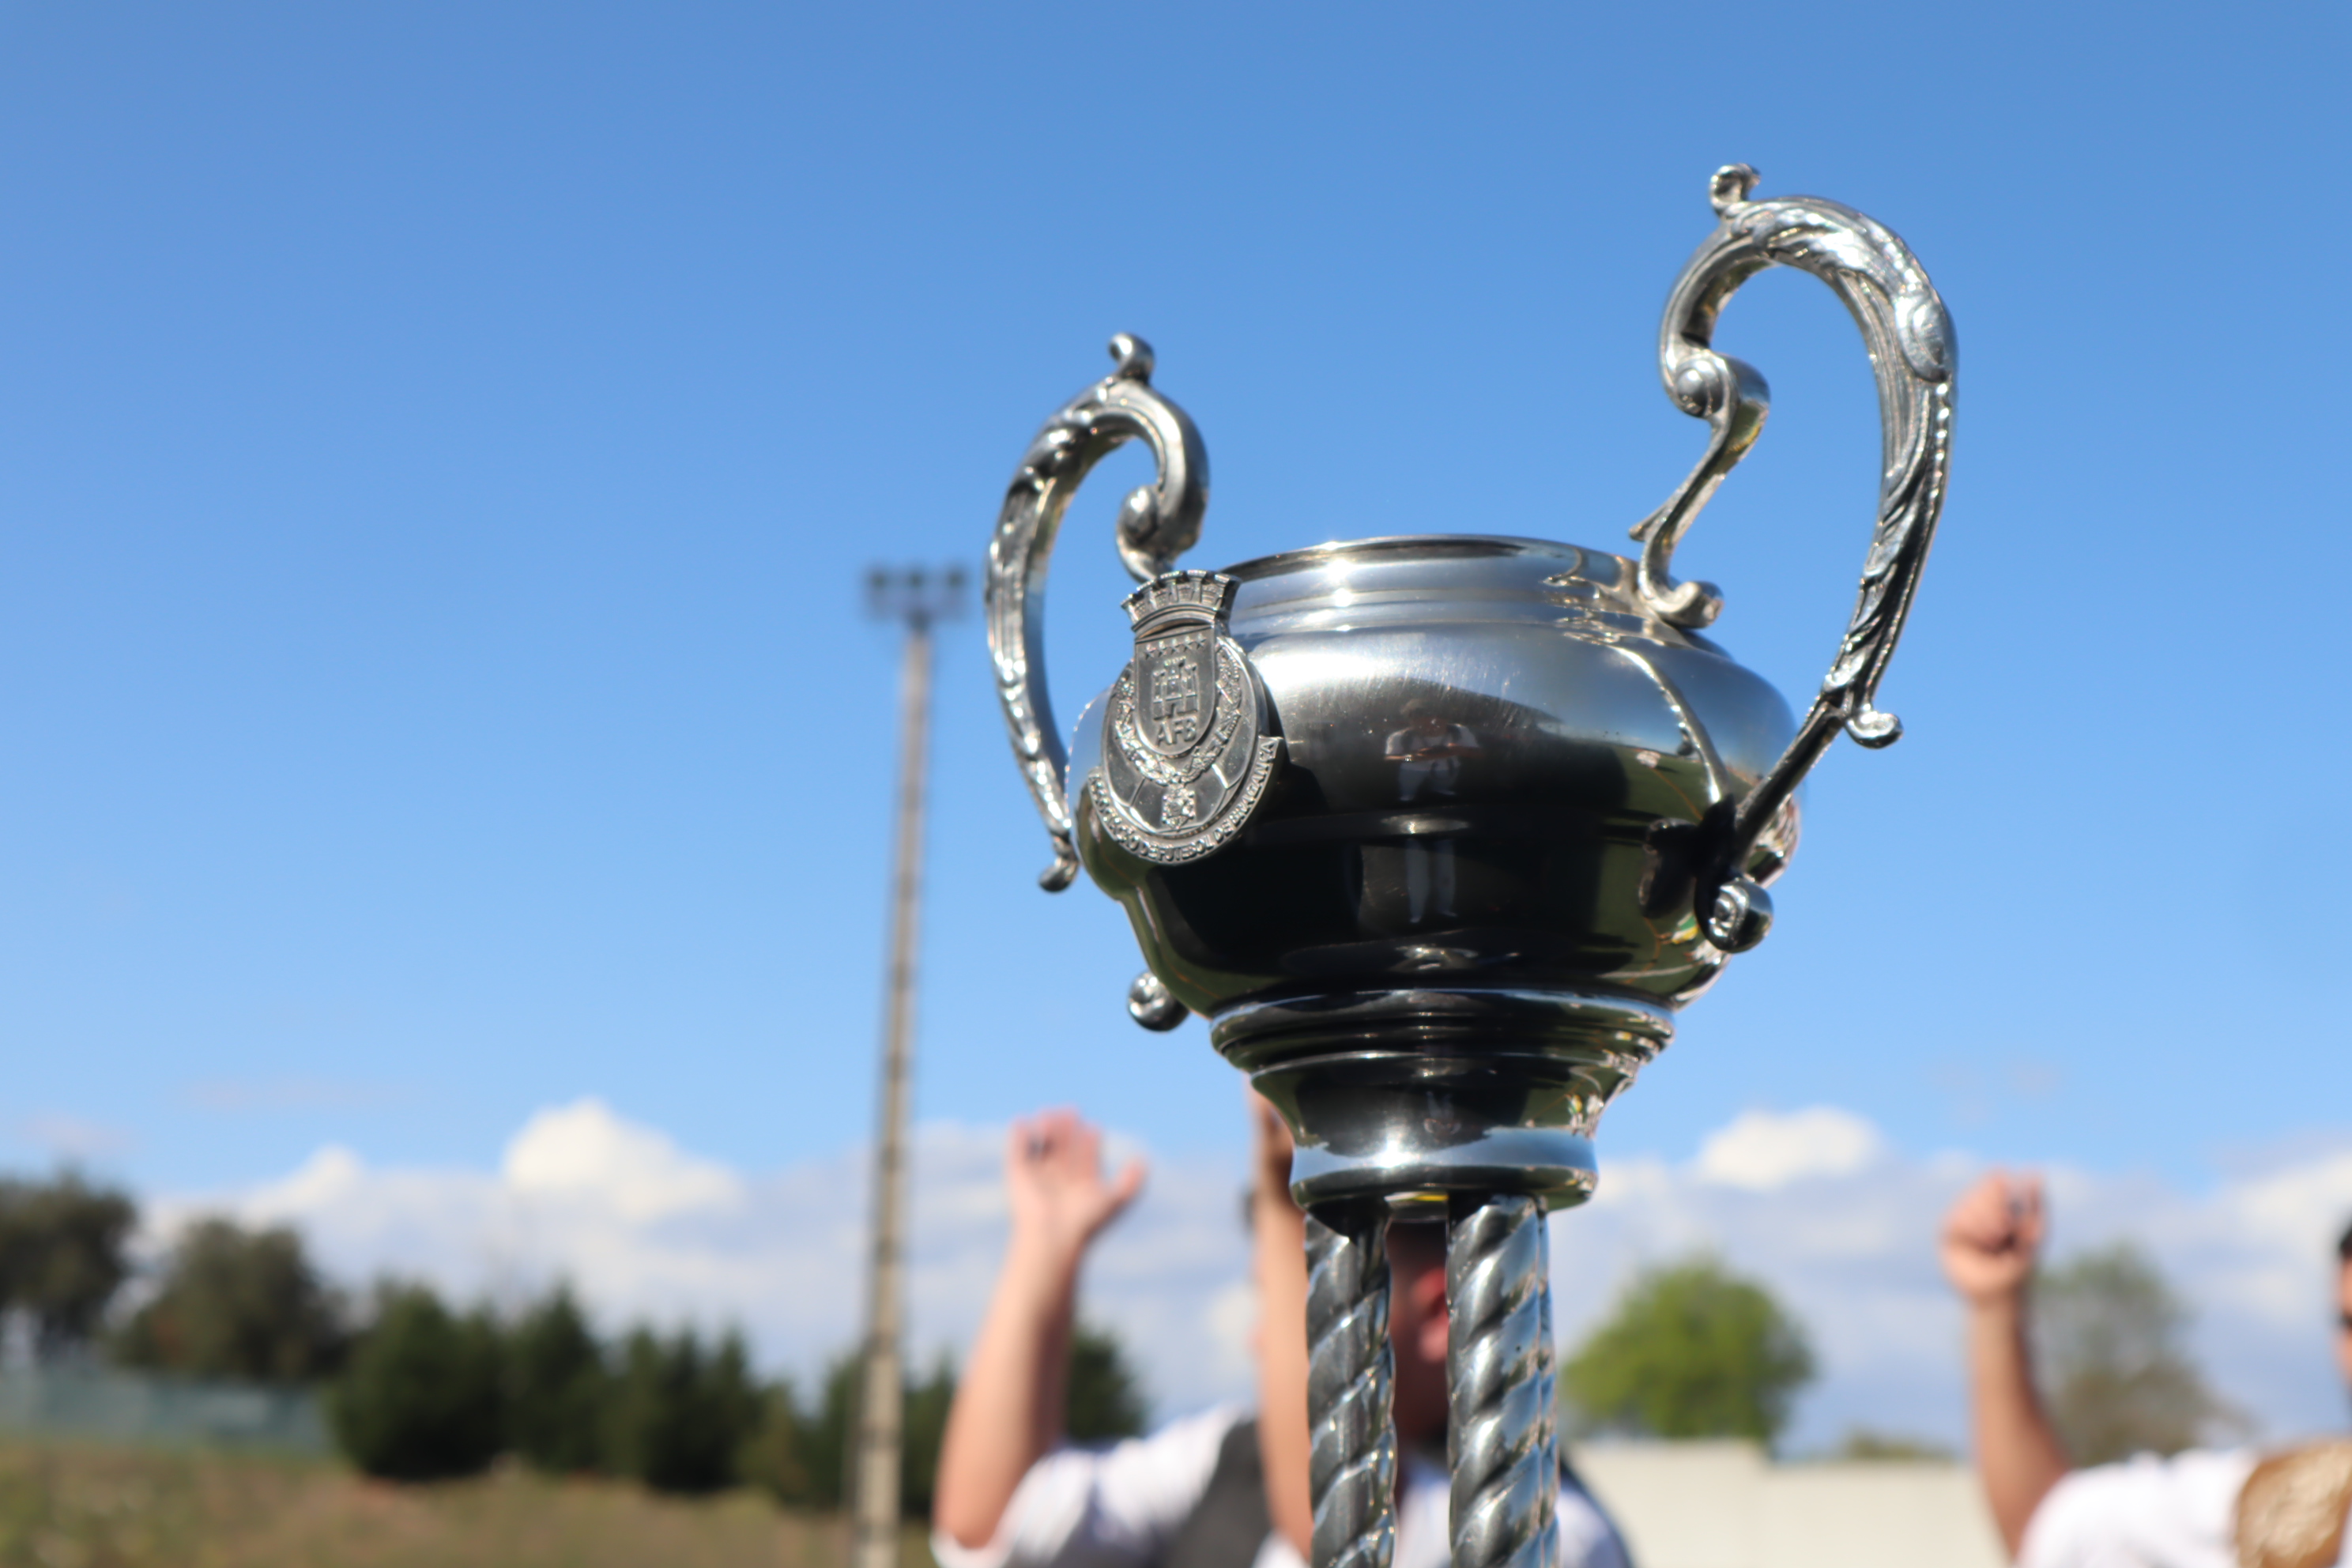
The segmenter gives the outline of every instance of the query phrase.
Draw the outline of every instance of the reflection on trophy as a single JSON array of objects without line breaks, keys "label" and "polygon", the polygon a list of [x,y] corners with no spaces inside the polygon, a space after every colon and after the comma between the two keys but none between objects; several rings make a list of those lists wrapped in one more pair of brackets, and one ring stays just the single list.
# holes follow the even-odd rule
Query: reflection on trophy
[{"label": "reflection on trophy", "polygon": [[[1321,544],[1209,573],[1174,567],[1198,538],[1208,495],[1205,448],[1189,418],[1151,386],[1152,351],[1132,336],[1112,341],[1116,369],[1050,418],[1015,474],[992,541],[987,589],[990,641],[1013,742],[1053,841],[1045,888],[1066,888],[1081,867],[1127,910],[1147,965],[1128,998],[1135,1019],[1158,1030],[1202,1014],[1215,1047],[1281,1110],[1297,1140],[1293,1190],[1307,1210],[1316,1568],[1386,1568],[1393,1534],[1384,1231],[1391,1214],[1427,1210],[1449,1220],[1451,1521],[1455,1568],[1550,1564],[1556,1473],[1546,1210],[1581,1202],[1596,1175],[1591,1141],[1603,1109],[1671,1038],[1675,1013],[1767,932],[1768,888],[1796,848],[1800,782],[1842,731],[1874,748],[1900,732],[1873,700],[1906,616],[1943,500],[1953,404],[1953,335],[1941,300],[1901,239],[1861,213],[1812,197],[1751,200],[1755,172],[1734,164],[1714,176],[1717,225],[1675,281],[1661,328],[1661,372],[1669,396],[1711,429],[1705,455],[1666,503],[1634,527],[1632,556],[1523,538],[1424,534]],[[1875,373],[1885,437],[1885,478],[1854,613],[1803,716],[1702,635],[1724,604],[1717,588],[1670,574],[1675,546],[1762,427],[1769,394],[1760,374],[1709,347],[1718,310],[1748,277],[1784,263],[1829,283],[1859,322]],[[1122,504],[1117,546],[1139,586],[1127,600],[1135,656],[1081,715],[1066,754],[1042,680],[1044,569],[1071,494],[1103,454],[1139,436],[1155,451],[1159,476]]]}]

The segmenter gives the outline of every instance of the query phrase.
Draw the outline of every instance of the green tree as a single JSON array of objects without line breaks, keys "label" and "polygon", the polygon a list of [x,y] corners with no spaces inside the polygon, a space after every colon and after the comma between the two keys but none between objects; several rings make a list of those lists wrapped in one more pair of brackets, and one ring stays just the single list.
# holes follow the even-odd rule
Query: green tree
[{"label": "green tree", "polygon": [[793,1384],[784,1378],[762,1391],[758,1420],[738,1458],[738,1470],[741,1479],[768,1492],[776,1501],[792,1506],[819,1506],[830,1500],[818,1495],[813,1484],[809,1469],[810,1418],[801,1409]]},{"label": "green tree", "polygon": [[640,1327],[626,1341],[608,1416],[610,1450],[616,1468],[657,1490],[691,1493],[713,1491],[736,1484],[740,1457],[765,1415],[740,1338],[731,1332],[708,1349],[691,1330],[667,1339]]},{"label": "green tree", "polygon": [[65,1172],[47,1182],[0,1180],[0,1327],[11,1317],[26,1324],[37,1354],[46,1360],[75,1352],[91,1343],[108,1307],[131,1272],[127,1248],[138,1215],[130,1198],[120,1191],[89,1184],[76,1173]]},{"label": "green tree", "polygon": [[906,1390],[902,1429],[901,1512],[909,1519],[927,1519],[931,1511],[945,1428],[958,1383],[952,1359],[943,1351],[927,1376],[910,1381]]},{"label": "green tree", "polygon": [[[823,1508],[848,1502],[849,1462],[860,1384],[861,1360],[852,1352],[829,1363],[816,1407],[805,1427],[804,1466],[810,1500]],[[943,1352],[928,1375],[907,1382],[902,1408],[901,1510],[908,1519],[928,1517],[935,1491],[940,1452],[958,1380],[952,1360]]]},{"label": "green tree", "polygon": [[2242,1425],[2233,1411],[2210,1390],[2186,1347],[2190,1315],[2148,1256],[2126,1241],[2106,1249],[2082,1253],[2042,1274],[2035,1283],[2032,1310],[2040,1382],[2052,1420],[2073,1460],[2079,1465],[2105,1464],[2143,1451],[2171,1454],[2196,1445],[2208,1432]]},{"label": "green tree", "polygon": [[542,1300],[527,1307],[506,1334],[508,1442],[510,1449],[540,1470],[558,1474],[595,1471],[606,1468],[607,1412],[614,1383],[603,1349],[568,1286],[559,1286]]},{"label": "green tree", "polygon": [[1772,1443],[1786,1426],[1794,1395],[1813,1377],[1814,1362],[1803,1330],[1762,1287],[1728,1273],[1717,1260],[1704,1257],[1646,1270],[1631,1282],[1612,1314],[1567,1363],[1560,1375],[1561,1395],[1573,1425],[1581,1428],[1624,1431],[1667,1438],[1736,1436]]},{"label": "green tree", "polygon": [[852,1427],[857,1405],[860,1357],[854,1351],[829,1361],[820,1384],[816,1404],[806,1429],[805,1466],[812,1501],[820,1508],[840,1507],[848,1503],[849,1463]]},{"label": "green tree", "polygon": [[1105,1442],[1139,1435],[1144,1429],[1148,1407],[1139,1381],[1128,1360],[1123,1345],[1110,1329],[1080,1323],[1074,1333],[1068,1373],[1066,1422],[1068,1437],[1078,1443]]},{"label": "green tree", "polygon": [[250,1231],[225,1219],[211,1218],[192,1226],[170,1253],[157,1294],[137,1310],[114,1337],[113,1358],[127,1365],[197,1376],[299,1384],[329,1376],[340,1364],[350,1342],[342,1304],[310,1265],[298,1234],[283,1226]]},{"label": "green tree", "polygon": [[485,1310],[457,1317],[424,1285],[388,1285],[379,1289],[374,1321],[360,1338],[328,1406],[337,1442],[356,1466],[368,1474],[390,1479],[419,1481],[473,1474],[486,1468],[501,1449],[504,1433],[502,1353],[497,1324]]}]

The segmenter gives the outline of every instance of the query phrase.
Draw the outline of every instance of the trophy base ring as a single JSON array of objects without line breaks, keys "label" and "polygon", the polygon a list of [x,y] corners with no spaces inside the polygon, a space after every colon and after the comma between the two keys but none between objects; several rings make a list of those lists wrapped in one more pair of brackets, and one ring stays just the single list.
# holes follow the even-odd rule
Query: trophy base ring
[{"label": "trophy base ring", "polygon": [[1345,1153],[1301,1145],[1294,1158],[1292,1194],[1304,1207],[1378,1196],[1402,1219],[1444,1220],[1449,1194],[1521,1194],[1538,1198],[1548,1209],[1569,1208],[1588,1199],[1598,1178],[1591,1140],[1554,1130],[1491,1129],[1465,1142],[1437,1150],[1398,1147],[1365,1153]]},{"label": "trophy base ring", "polygon": [[1602,1110],[1672,1037],[1671,1014],[1654,1003],[1580,992],[1418,987],[1248,1003],[1223,1011],[1212,1025],[1212,1041],[1283,1114],[1294,1135],[1293,1194],[1307,1206],[1379,1198],[1400,1209],[1439,1208],[1449,1194],[1527,1194],[1554,1209],[1581,1203],[1592,1191],[1596,1171],[1591,1138]]}]

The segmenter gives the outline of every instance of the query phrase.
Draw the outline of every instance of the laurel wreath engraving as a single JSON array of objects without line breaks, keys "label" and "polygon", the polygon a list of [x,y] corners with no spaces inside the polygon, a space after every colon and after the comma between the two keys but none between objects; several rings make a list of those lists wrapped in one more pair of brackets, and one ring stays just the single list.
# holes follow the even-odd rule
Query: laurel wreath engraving
[{"label": "laurel wreath engraving", "polygon": [[1110,711],[1110,731],[1124,757],[1144,776],[1166,786],[1186,786],[1203,773],[1226,748],[1244,712],[1255,709],[1239,658],[1221,637],[1216,646],[1218,701],[1216,718],[1210,732],[1172,763],[1144,741],[1137,727],[1135,685],[1132,663],[1122,672],[1113,689]]},{"label": "laurel wreath engraving", "polygon": [[1274,771],[1282,742],[1276,737],[1260,737],[1255,742],[1246,780],[1210,820],[1176,836],[1147,827],[1110,789],[1099,768],[1089,774],[1084,790],[1093,799],[1098,822],[1113,841],[1138,858],[1165,865],[1181,864],[1202,858],[1223,847],[1250,821]]}]

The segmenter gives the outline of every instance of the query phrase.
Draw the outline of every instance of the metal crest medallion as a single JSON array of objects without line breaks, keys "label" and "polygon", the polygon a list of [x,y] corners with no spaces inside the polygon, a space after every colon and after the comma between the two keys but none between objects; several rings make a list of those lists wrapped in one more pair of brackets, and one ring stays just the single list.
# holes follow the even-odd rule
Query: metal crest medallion
[{"label": "metal crest medallion", "polygon": [[1224,627],[1238,582],[1222,574],[1190,571],[1162,574],[1124,600],[1137,636],[1134,657],[1112,690],[1104,719],[1102,761],[1086,784],[1104,831],[1129,852],[1156,864],[1180,864],[1212,855],[1244,827],[1263,795],[1281,747],[1267,732],[1265,700],[1256,675]]}]

